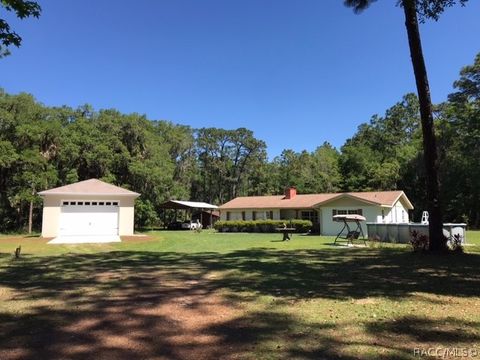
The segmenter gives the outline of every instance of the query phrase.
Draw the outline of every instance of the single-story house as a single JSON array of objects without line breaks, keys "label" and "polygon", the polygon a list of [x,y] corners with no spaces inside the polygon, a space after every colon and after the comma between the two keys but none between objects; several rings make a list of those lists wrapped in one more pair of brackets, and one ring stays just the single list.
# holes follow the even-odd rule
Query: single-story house
[{"label": "single-story house", "polygon": [[39,192],[43,199],[44,205],[43,209],[42,232],[42,237],[116,237],[134,235],[134,207],[135,199],[141,194],[95,179],[90,179],[68,185]]},{"label": "single-story house", "polygon": [[[341,228],[341,224],[333,221],[333,215],[350,214],[356,214],[363,215],[368,222],[391,223],[409,223],[409,211],[414,208],[403,191],[353,192],[346,193],[298,194],[295,188],[288,188],[283,195],[238,197],[220,206],[221,220],[254,220],[267,219],[280,220],[301,219],[310,220],[321,235],[336,235]],[[362,230],[367,234],[366,224],[362,223]]]}]

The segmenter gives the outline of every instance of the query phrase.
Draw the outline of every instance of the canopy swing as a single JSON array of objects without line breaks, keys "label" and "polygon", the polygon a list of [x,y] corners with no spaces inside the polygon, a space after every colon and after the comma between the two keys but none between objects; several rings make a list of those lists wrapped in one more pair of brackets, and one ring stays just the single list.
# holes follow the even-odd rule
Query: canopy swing
[{"label": "canopy swing", "polygon": [[[347,245],[349,243],[353,245],[353,240],[359,239],[359,236],[362,235],[362,239],[366,246],[365,236],[361,226],[360,221],[366,221],[366,218],[364,216],[356,214],[348,214],[350,215],[344,214],[346,215],[334,215],[333,220],[337,222],[343,222],[344,225],[340,231],[337,235],[335,239],[334,244],[343,240],[346,240]],[[352,230],[349,224],[356,224],[355,230]]]}]

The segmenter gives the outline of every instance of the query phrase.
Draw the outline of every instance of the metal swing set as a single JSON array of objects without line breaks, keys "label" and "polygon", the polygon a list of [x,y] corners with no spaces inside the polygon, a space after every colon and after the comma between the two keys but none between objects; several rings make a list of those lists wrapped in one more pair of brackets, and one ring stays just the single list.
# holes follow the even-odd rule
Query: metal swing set
[{"label": "metal swing set", "polygon": [[[363,241],[366,246],[366,241],[365,236],[360,223],[362,221],[366,221],[366,218],[364,216],[356,214],[346,214],[344,215],[334,215],[333,220],[337,222],[343,222],[344,225],[336,237],[334,243],[345,241],[347,245],[349,244],[353,244],[353,240],[359,239],[360,235],[362,236],[361,240]],[[354,223],[356,227],[354,231],[349,224]]]}]

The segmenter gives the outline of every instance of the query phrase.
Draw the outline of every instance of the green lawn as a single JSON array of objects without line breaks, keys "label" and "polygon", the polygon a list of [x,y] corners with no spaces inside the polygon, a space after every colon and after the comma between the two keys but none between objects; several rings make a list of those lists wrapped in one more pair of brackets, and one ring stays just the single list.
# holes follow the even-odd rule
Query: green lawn
[{"label": "green lawn", "polygon": [[[201,233],[189,232],[150,232],[150,238],[130,240],[117,244],[93,245],[47,245],[39,237],[0,236],[0,359],[49,358],[199,359],[222,358],[251,359],[414,359],[414,348],[425,350],[432,347],[480,349],[480,232],[468,232],[466,254],[454,256],[429,256],[413,253],[404,245],[387,245],[363,248],[332,247],[332,237],[296,236],[289,242],[280,242],[280,234],[219,234],[205,231]],[[13,259],[13,251],[18,245],[22,246],[22,259]]]}]

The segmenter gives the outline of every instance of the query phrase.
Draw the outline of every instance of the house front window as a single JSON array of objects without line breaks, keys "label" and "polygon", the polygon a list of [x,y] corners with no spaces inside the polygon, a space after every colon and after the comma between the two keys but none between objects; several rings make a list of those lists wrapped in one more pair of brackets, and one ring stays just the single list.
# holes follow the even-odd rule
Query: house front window
[{"label": "house front window", "polygon": [[318,212],[314,210],[311,210],[307,211],[301,211],[301,219],[304,220],[310,220],[313,224],[317,224],[318,222]]},{"label": "house front window", "polygon": [[332,210],[332,216],[339,215],[363,215],[363,209],[336,209]]},{"label": "house front window", "polygon": [[339,215],[363,215],[363,209],[333,209],[332,212],[332,216]]}]

